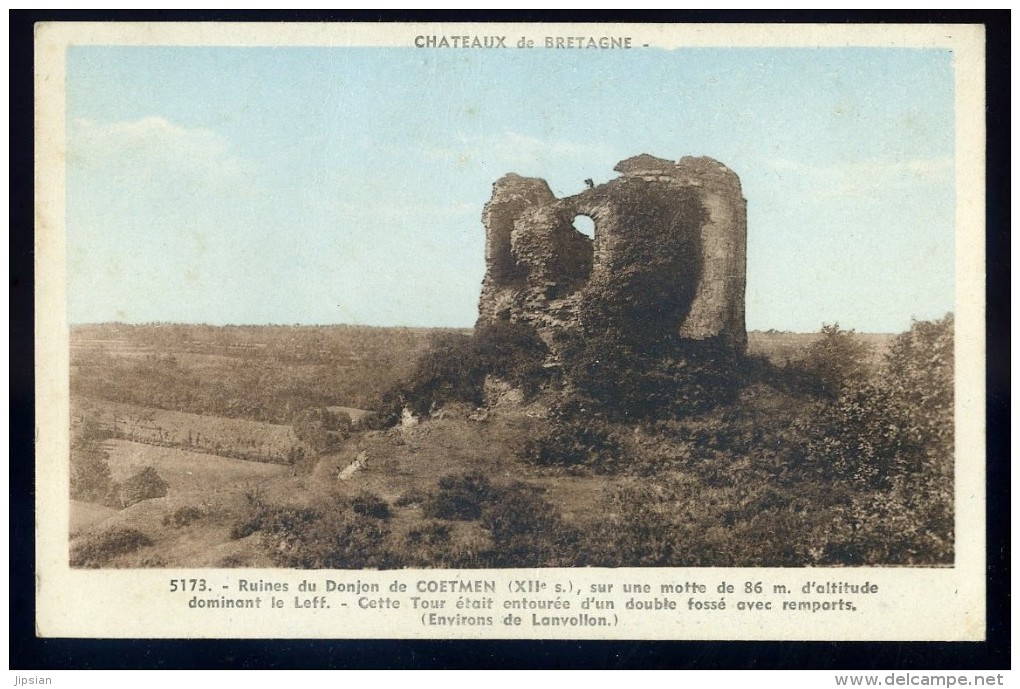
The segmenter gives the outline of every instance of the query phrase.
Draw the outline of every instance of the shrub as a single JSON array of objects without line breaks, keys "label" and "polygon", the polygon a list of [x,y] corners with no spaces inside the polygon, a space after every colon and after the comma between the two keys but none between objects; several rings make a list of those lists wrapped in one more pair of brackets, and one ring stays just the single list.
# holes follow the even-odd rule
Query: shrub
[{"label": "shrub", "polygon": [[367,430],[384,430],[392,427],[400,421],[402,412],[405,407],[405,399],[408,398],[411,376],[394,384],[382,393],[376,414],[363,419],[361,426]]},{"label": "shrub", "polygon": [[617,435],[605,420],[596,417],[580,418],[578,411],[569,414],[557,414],[546,430],[526,441],[519,452],[519,456],[526,461],[543,466],[586,467],[602,472],[611,471],[619,466],[623,453],[622,445]]},{"label": "shrub", "polygon": [[448,568],[488,566],[488,562],[480,558],[480,554],[487,552],[489,541],[485,538],[481,529],[463,529],[458,533],[451,523],[429,520],[408,530],[401,543],[398,558],[400,567],[441,567]]},{"label": "shrub", "polygon": [[120,496],[122,507],[128,507],[141,501],[167,496],[169,485],[156,471],[153,467],[146,467],[123,482],[120,487]]},{"label": "shrub", "polygon": [[362,491],[351,499],[351,507],[354,513],[363,516],[384,520],[389,519],[391,515],[389,505],[382,499],[373,493],[366,491]]},{"label": "shrub", "polygon": [[890,350],[882,376],[874,382],[856,382],[844,384],[835,400],[821,409],[814,419],[813,435],[808,444],[808,461],[832,477],[876,488],[887,488],[900,477],[934,475],[950,478],[952,461],[953,411],[952,316],[935,323],[915,323],[910,331],[897,337]]},{"label": "shrub", "polygon": [[235,540],[247,537],[262,528],[270,508],[265,502],[260,491],[256,490],[247,490],[243,497],[243,502],[236,519],[230,529],[230,538]]},{"label": "shrub", "polygon": [[585,528],[582,552],[585,559],[581,564],[600,566],[675,566],[680,564],[677,543],[680,539],[679,519],[675,516],[677,499],[676,493],[661,486],[642,484],[618,488],[605,499],[605,518]]},{"label": "shrub", "polygon": [[423,506],[424,516],[428,518],[459,520],[474,520],[481,517],[483,505],[494,497],[494,490],[488,478],[479,472],[472,472],[459,475],[446,475],[438,481],[438,491],[427,498]]},{"label": "shrub", "polygon": [[823,478],[846,481],[863,488],[886,488],[894,476],[920,470],[921,448],[909,428],[909,410],[904,408],[892,397],[884,386],[868,383],[845,387],[837,399],[823,407],[815,416],[806,450],[806,464],[814,467]]},{"label": "shrub", "polygon": [[385,546],[389,532],[382,521],[355,514],[352,509],[342,507],[325,511],[306,508],[279,508],[273,512],[264,527],[262,542],[276,566],[299,568],[359,569],[364,568],[380,568],[392,566],[394,559]]},{"label": "shrub", "polygon": [[293,475],[307,475],[313,473],[318,462],[318,454],[313,450],[309,451],[302,445],[292,445],[288,450],[286,456],[286,464],[292,467],[292,471]]},{"label": "shrub", "polygon": [[549,503],[537,495],[534,488],[520,483],[516,483],[499,490],[498,500],[485,506],[481,524],[490,531],[496,543],[506,543],[521,535],[539,532],[545,529],[550,529],[558,523],[558,515]]},{"label": "shrub", "polygon": [[430,547],[445,546],[450,543],[452,530],[449,524],[437,521],[429,521],[424,524],[410,529],[407,533],[405,539],[409,545]]},{"label": "shrub", "polygon": [[615,338],[602,335],[569,338],[563,345],[564,375],[590,410],[617,420],[634,420],[672,418],[703,412],[734,398],[739,390],[740,380],[733,358],[727,352],[706,347],[701,350],[690,348],[685,349],[676,341],[664,341],[653,347],[639,349]]},{"label": "shrub", "polygon": [[443,334],[435,339],[430,347],[419,359],[411,376],[398,387],[399,396],[411,411],[420,416],[429,414],[433,409],[448,401],[463,401],[476,405],[482,402],[485,371],[475,352],[470,336],[459,334]]},{"label": "shrub", "polygon": [[492,541],[492,552],[488,559],[492,566],[507,567],[565,566],[571,564],[573,554],[572,533],[564,526],[556,509],[536,493],[534,489],[524,484],[516,483],[500,489],[496,498],[484,507],[481,523],[490,533]]},{"label": "shrub", "polygon": [[251,564],[250,559],[244,555],[235,553],[222,557],[217,564],[218,567],[225,568],[234,568],[250,566]]},{"label": "shrub", "polygon": [[440,561],[444,566],[465,567],[517,567],[568,566],[573,560],[575,535],[562,522],[556,509],[540,496],[535,489],[523,483],[493,484],[483,475],[474,472],[443,477],[439,482],[439,489],[424,506],[425,516],[432,519],[477,520],[487,536],[473,542],[453,542],[451,526],[435,521],[409,531],[405,539],[410,564],[432,566]]},{"label": "shrub", "polygon": [[353,499],[339,498],[333,503],[322,501],[312,505],[297,506],[267,504],[258,490],[246,492],[241,513],[231,528],[231,538],[238,539],[261,531],[260,542],[275,566],[302,568],[364,568],[393,566],[395,560],[385,545],[389,531],[384,523],[383,511],[388,517],[388,507],[379,497],[365,492]]},{"label": "shrub", "polygon": [[951,487],[944,482],[930,481],[924,485],[914,481],[898,481],[890,489],[868,493],[855,493],[847,504],[838,509],[827,534],[822,564],[867,565],[952,565],[954,556],[953,498]]},{"label": "shrub", "polygon": [[924,448],[931,454],[946,457],[952,454],[954,437],[954,317],[950,314],[937,321],[913,323],[909,331],[897,337],[887,354],[884,381],[891,395],[911,412],[911,428]]},{"label": "shrub", "polygon": [[953,545],[953,320],[949,315],[939,321],[913,324],[910,331],[897,337],[888,354],[882,376],[874,382],[844,384],[836,398],[816,412],[804,450],[804,463],[824,478],[849,487],[849,499],[839,506],[825,549],[824,560],[844,564],[944,564],[952,561]]},{"label": "shrub", "polygon": [[788,361],[782,365],[775,365],[766,355],[749,355],[739,361],[740,374],[746,385],[761,384],[783,393],[801,398],[808,396],[815,397],[819,394],[819,382],[813,374],[797,363],[792,364]]},{"label": "shrub", "polygon": [[326,429],[332,431],[348,431],[353,428],[354,424],[353,420],[349,413],[341,410],[335,411],[324,410],[323,419],[323,424]]},{"label": "shrub", "polygon": [[169,566],[167,558],[161,555],[147,555],[138,562],[138,567],[145,568],[164,568]]},{"label": "shrub", "polygon": [[819,339],[809,346],[804,356],[797,364],[814,382],[817,393],[834,398],[844,386],[865,380],[868,376],[868,362],[872,348],[857,338],[854,330],[842,330],[837,323],[823,325]]},{"label": "shrub", "polygon": [[543,365],[548,354],[548,349],[533,326],[521,323],[499,321],[476,328],[472,338],[473,349],[483,370],[488,374],[500,377],[514,386],[522,389],[527,393],[534,393],[546,376],[546,370]]},{"label": "shrub", "polygon": [[162,523],[166,526],[173,526],[178,527],[185,526],[203,517],[204,513],[202,509],[194,506],[183,506],[176,509],[172,512],[164,516]]},{"label": "shrub", "polygon": [[94,408],[89,407],[83,410],[83,417],[80,423],[73,429],[72,440],[72,447],[79,447],[91,444],[95,445],[99,444],[113,436],[113,432],[102,425],[94,415],[98,413]]},{"label": "shrub", "polygon": [[119,527],[109,529],[100,533],[82,538],[71,546],[70,563],[71,567],[94,568],[101,567],[114,557],[135,551],[143,547],[152,545],[151,539],[136,529],[130,528]]},{"label": "shrub", "polygon": [[114,507],[120,507],[118,496],[118,484],[113,480],[109,464],[109,456],[96,441],[88,441],[72,444],[70,452],[70,495],[71,499]]},{"label": "shrub", "polygon": [[412,374],[384,395],[382,417],[375,422],[376,426],[395,423],[404,405],[418,416],[424,416],[448,402],[464,402],[478,407],[484,400],[484,383],[486,375],[495,375],[528,392],[534,392],[544,378],[543,362],[547,353],[546,347],[533,328],[524,324],[500,322],[479,327],[472,335],[445,333],[436,337],[428,349],[419,359]]},{"label": "shrub", "polygon": [[[231,527],[230,536],[234,540],[246,537],[259,531],[271,530],[284,531],[299,528],[302,523],[318,518],[319,510],[308,507],[283,506],[267,503],[258,489],[247,491],[244,496],[244,503],[237,518]],[[347,504],[341,502],[341,509],[350,508]]]},{"label": "shrub", "polygon": [[[351,424],[350,417],[345,412],[333,413],[322,407],[307,409],[295,415],[291,425],[295,436],[299,441],[305,444],[315,453],[327,453],[335,451],[341,446],[349,431]],[[288,457],[288,463],[292,464],[304,458],[290,455]],[[341,419],[341,415],[347,419],[344,423]]]}]

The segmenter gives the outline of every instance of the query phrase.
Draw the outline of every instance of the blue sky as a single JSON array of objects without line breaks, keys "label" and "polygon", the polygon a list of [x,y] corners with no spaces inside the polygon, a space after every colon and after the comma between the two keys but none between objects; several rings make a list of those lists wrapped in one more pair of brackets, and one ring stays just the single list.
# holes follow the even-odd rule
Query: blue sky
[{"label": "blue sky", "polygon": [[713,49],[584,51],[321,48],[72,47],[67,58],[68,203],[67,208],[69,321],[74,322],[338,323],[457,326],[473,325],[484,264],[484,232],[480,217],[494,180],[508,172],[544,177],[558,196],[579,192],[585,179],[611,180],[615,163],[634,154],[713,156],[739,173],[748,203],[747,328],[815,331],[826,321],[863,331],[903,331],[913,318],[934,318],[954,309],[953,71],[950,51],[909,49]]}]

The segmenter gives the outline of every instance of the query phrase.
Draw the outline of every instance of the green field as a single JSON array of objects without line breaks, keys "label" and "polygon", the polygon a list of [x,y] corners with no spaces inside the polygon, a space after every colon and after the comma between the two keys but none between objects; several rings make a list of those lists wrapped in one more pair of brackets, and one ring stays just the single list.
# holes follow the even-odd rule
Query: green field
[{"label": "green field", "polygon": [[82,544],[120,530],[131,529],[153,540],[153,545],[112,557],[105,565],[126,567],[170,565],[179,562],[194,566],[213,566],[222,558],[245,547],[229,537],[230,515],[236,510],[243,490],[289,475],[289,469],[279,465],[241,460],[165,447],[114,439],[104,442],[114,480],[122,481],[147,467],[153,467],[170,486],[166,497],[146,500],[121,510],[72,500],[71,515],[72,552]]},{"label": "green field", "polygon": [[[919,326],[909,336],[853,334],[749,333],[748,359],[728,375],[728,387],[717,400],[648,419],[569,406],[555,385],[520,394],[524,402],[483,401],[455,378],[476,365],[466,333],[444,339],[422,374],[414,362],[434,335],[401,329],[391,330],[392,351],[369,353],[367,343],[386,349],[385,329],[211,328],[205,326],[96,326],[73,337],[72,419],[72,462],[99,462],[108,467],[111,491],[151,468],[167,486],[165,493],[125,505],[99,492],[93,502],[72,501],[71,564],[80,567],[410,567],[943,565],[952,563],[952,322]],[[425,412],[405,426],[386,416],[393,388],[408,396],[427,390]],[[340,413],[357,424],[340,432],[326,427]],[[356,372],[341,386],[335,378],[340,360]]]},{"label": "green field", "polygon": [[[763,356],[778,367],[795,363],[802,358],[806,349],[822,336],[818,333],[797,333],[778,331],[749,331],[748,336],[748,356]],[[856,333],[856,337],[870,348],[870,363],[877,365],[884,356],[895,337],[895,334],[875,333]]]},{"label": "green field", "polygon": [[75,395],[173,411],[290,425],[294,414],[307,407],[343,406],[373,410],[388,387],[411,371],[415,361],[435,332],[453,332],[448,330],[346,326],[214,326],[169,324],[135,325],[112,323],[71,327],[71,393]]},{"label": "green field", "polygon": [[240,419],[234,419],[187,413],[110,401],[76,397],[72,399],[72,422],[87,415],[116,437],[134,442],[167,447],[176,447],[253,461],[286,464],[290,454],[298,442],[290,426]]},{"label": "green field", "polygon": [[265,479],[282,475],[289,471],[286,467],[270,464],[236,459],[166,447],[161,447],[118,439],[105,443],[114,480],[123,480],[149,466],[153,467],[169,485],[168,498],[174,499],[218,489],[236,486],[248,481]]}]

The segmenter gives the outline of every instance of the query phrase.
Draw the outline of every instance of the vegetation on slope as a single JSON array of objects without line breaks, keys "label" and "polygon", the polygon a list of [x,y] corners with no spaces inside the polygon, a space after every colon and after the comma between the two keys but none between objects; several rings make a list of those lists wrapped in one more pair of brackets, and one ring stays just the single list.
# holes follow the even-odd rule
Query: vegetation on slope
[{"label": "vegetation on slope", "polygon": [[[541,367],[545,345],[518,326],[473,337],[444,335],[386,397],[392,409],[376,418],[394,424],[403,405],[427,421],[415,427],[349,431],[337,456],[327,447],[308,459],[315,468],[305,475],[264,479],[259,485],[239,486],[214,507],[188,512],[169,505],[160,517],[185,529],[202,528],[217,514],[230,549],[223,566],[254,564],[299,567],[746,566],[865,565],[947,565],[953,563],[953,319],[949,316],[939,321],[916,323],[878,356],[853,332],[829,325],[794,357],[787,349],[780,364],[752,356],[723,371],[700,368],[692,358],[633,362],[589,348],[589,361],[615,361],[632,381],[599,387],[610,375],[604,368],[583,381],[587,364],[551,371]],[[139,537],[108,536],[115,553],[103,560],[101,531],[91,531],[79,542],[89,546],[81,566],[137,563],[152,555]],[[467,418],[483,402],[486,375],[513,382],[528,404]],[[347,464],[360,452],[369,459],[347,482],[322,467]],[[78,498],[99,502],[108,489],[100,471],[91,472],[96,484],[79,489]],[[158,521],[137,530],[152,541],[162,537]],[[642,401],[638,383],[644,373],[654,392]],[[101,443],[79,461],[95,463]]]}]

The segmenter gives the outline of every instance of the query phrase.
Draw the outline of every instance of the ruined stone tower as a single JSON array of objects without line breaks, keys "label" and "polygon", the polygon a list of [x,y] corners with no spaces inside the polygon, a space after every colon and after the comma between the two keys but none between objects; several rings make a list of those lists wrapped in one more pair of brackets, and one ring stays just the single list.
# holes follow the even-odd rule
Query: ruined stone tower
[{"label": "ruined stone tower", "polygon": [[[746,249],[746,205],[737,175],[714,159],[687,157],[675,162],[643,154],[620,162],[615,168],[622,176],[573,196],[557,199],[544,180],[509,174],[496,181],[482,217],[487,231],[486,270],[479,309],[478,325],[504,320],[531,323],[551,345],[563,331],[609,332],[626,337],[655,338],[664,335],[740,355],[746,347],[744,312]],[[573,221],[579,215],[589,216],[595,224],[594,241],[575,229]]]}]

